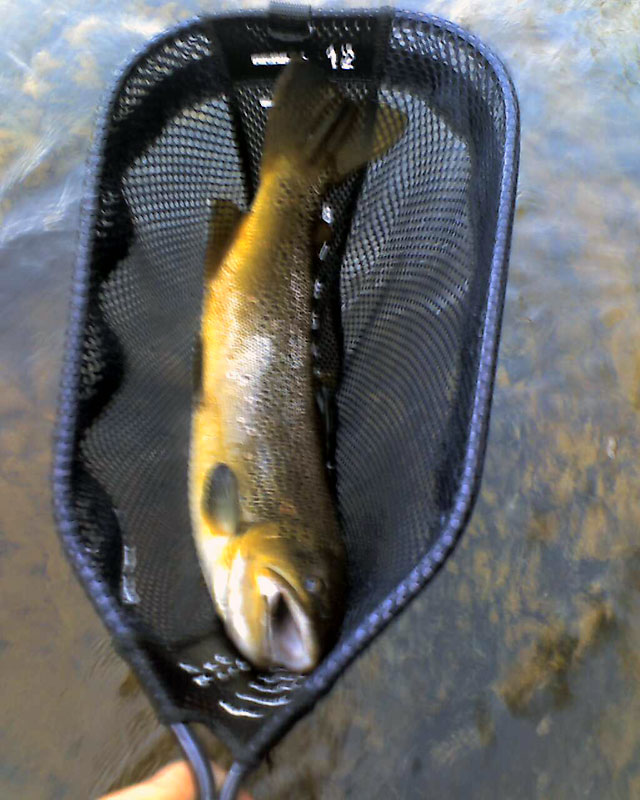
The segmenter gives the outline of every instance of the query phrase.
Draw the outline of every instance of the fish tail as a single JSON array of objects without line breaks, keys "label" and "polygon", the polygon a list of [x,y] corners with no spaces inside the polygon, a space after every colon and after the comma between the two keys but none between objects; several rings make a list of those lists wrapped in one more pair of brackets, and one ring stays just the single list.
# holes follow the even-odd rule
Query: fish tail
[{"label": "fish tail", "polygon": [[371,160],[379,158],[399,140],[408,122],[405,114],[388,106],[369,101],[356,102],[346,97],[335,84],[331,83],[319,67],[296,58],[282,72],[277,82],[266,131],[262,165],[263,172],[290,166],[299,177],[308,179],[309,183],[336,183]]}]

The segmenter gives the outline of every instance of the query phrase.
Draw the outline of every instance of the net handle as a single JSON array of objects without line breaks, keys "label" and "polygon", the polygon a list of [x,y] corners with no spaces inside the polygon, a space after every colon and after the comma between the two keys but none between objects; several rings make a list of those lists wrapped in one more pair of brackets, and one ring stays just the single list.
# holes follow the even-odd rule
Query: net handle
[{"label": "net handle", "polygon": [[171,729],[176,738],[181,749],[191,768],[198,791],[198,800],[217,800],[215,784],[209,760],[200,741],[192,729],[184,723],[171,724]]},{"label": "net handle", "polygon": [[235,800],[245,773],[244,767],[239,763],[234,763],[229,771],[219,795],[217,793],[209,759],[199,739],[195,733],[187,724],[177,723],[170,726],[172,731],[176,738],[182,751],[190,766],[198,789],[197,800]]}]

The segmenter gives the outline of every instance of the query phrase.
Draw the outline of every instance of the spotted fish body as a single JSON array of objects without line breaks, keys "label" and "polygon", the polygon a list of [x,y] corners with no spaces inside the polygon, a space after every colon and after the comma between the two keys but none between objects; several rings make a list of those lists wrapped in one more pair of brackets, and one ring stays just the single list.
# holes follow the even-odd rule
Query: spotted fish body
[{"label": "spotted fish body", "polygon": [[312,363],[310,347],[313,237],[326,187],[388,149],[404,129],[404,117],[388,109],[386,114],[348,100],[311,65],[296,61],[284,70],[277,84],[267,128],[259,186],[249,213],[243,215],[228,202],[215,201],[207,256],[201,332],[201,376],[193,413],[190,464],[190,502],[194,539],[214,604],[236,646],[256,667],[283,667],[303,673],[315,666],[337,633],[343,612],[346,557],[327,480],[312,385]]}]

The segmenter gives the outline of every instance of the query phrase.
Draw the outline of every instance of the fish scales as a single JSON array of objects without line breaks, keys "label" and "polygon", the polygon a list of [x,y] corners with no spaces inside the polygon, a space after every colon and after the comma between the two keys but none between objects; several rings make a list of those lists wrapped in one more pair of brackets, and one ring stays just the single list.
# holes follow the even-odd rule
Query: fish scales
[{"label": "fish scales", "polygon": [[254,666],[305,672],[314,668],[337,634],[344,609],[346,557],[327,478],[314,396],[311,348],[312,256],[326,188],[388,150],[402,134],[407,119],[387,106],[349,101],[314,65],[295,60],[281,72],[269,116],[258,188],[250,210],[244,215],[226,200],[214,200],[206,267],[199,354],[200,373],[192,420],[189,485],[193,534],[204,575],[217,610],[233,643]]}]

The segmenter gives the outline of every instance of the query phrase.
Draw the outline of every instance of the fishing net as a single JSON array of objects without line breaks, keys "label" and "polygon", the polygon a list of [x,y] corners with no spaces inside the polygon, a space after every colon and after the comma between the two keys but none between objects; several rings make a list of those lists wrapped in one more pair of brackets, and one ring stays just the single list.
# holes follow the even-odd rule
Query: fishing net
[{"label": "fishing net", "polygon": [[[463,529],[477,490],[484,449],[504,291],[517,168],[518,126],[515,96],[501,63],[476,39],[437,18],[399,13],[314,13],[313,17],[264,13],[196,20],[153,42],[120,77],[98,127],[82,229],[61,405],[55,478],[58,519],[66,551],[122,654],[134,668],[164,722],[205,721],[230,747],[239,764],[250,767],[328,689],[348,663],[419,590],[443,562]],[[187,486],[194,352],[201,312],[204,256],[213,199],[225,199],[246,210],[255,190],[270,96],[281,65],[295,52],[316,61],[350,97],[374,98],[406,113],[408,124],[403,137],[384,157],[326,194],[323,213],[334,234],[313,261],[315,318],[313,340],[317,375],[333,400],[337,422],[329,437],[338,513],[348,554],[350,593],[338,643],[311,676],[256,672],[238,655],[222,631],[201,575],[190,531]]]}]

